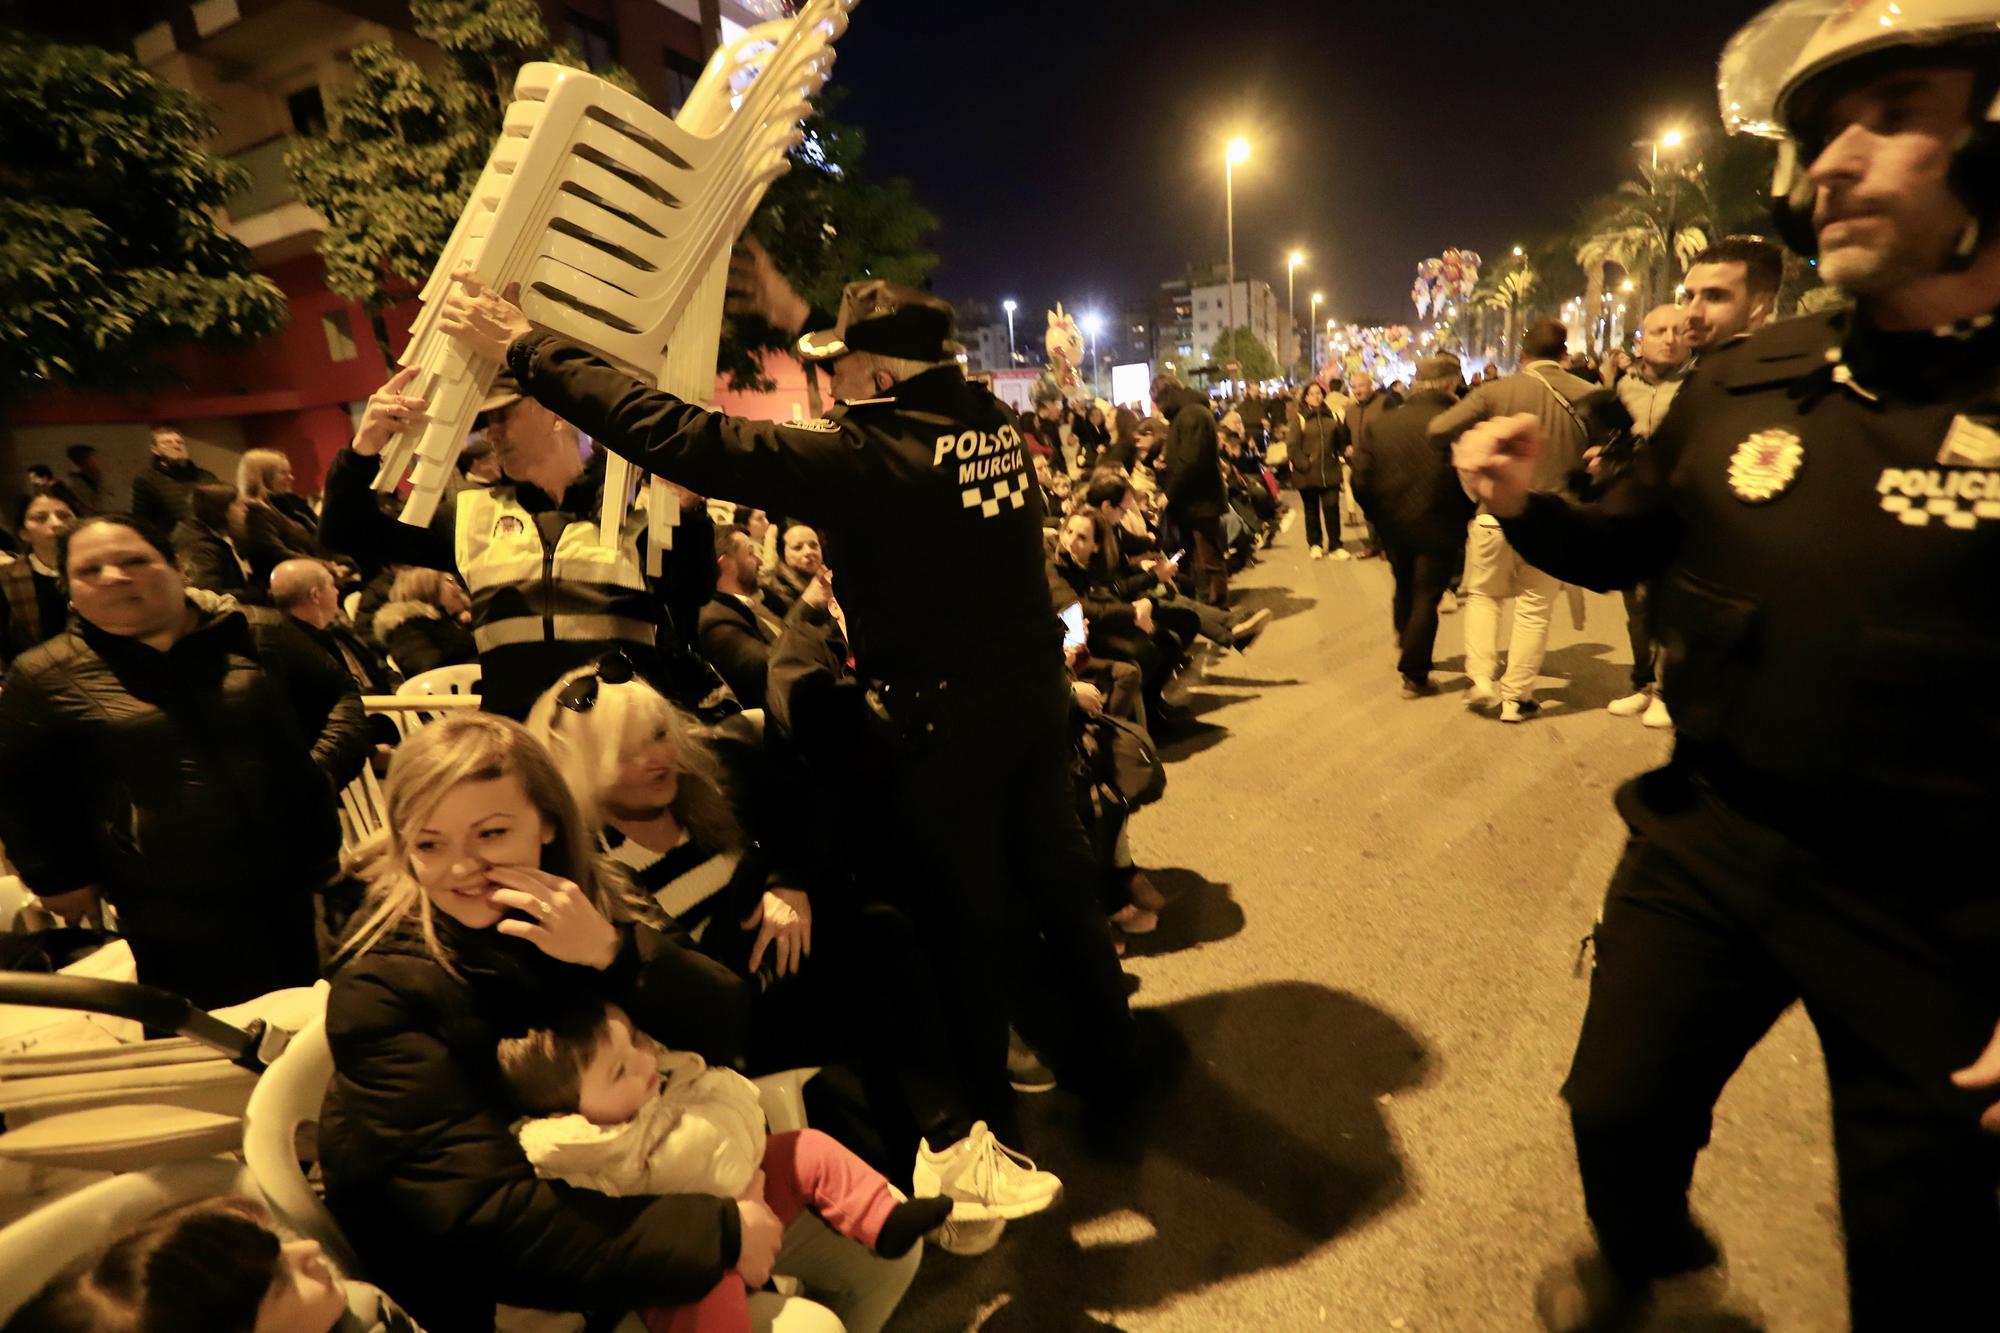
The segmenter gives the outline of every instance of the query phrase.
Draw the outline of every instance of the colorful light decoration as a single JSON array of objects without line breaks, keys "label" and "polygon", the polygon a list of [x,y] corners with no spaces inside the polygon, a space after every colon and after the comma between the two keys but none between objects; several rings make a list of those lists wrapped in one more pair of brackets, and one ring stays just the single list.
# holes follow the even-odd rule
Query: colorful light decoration
[{"label": "colorful light decoration", "polygon": [[1482,267],[1482,257],[1475,251],[1453,248],[1445,250],[1441,256],[1423,261],[1417,265],[1417,278],[1412,290],[1412,299],[1420,319],[1434,314],[1442,317],[1453,302],[1471,297]]},{"label": "colorful light decoration", "polygon": [[1410,372],[1410,354],[1416,346],[1416,338],[1407,324],[1367,327],[1349,325],[1330,334],[1331,365],[1340,367],[1348,379],[1365,372],[1384,384],[1402,378]]}]

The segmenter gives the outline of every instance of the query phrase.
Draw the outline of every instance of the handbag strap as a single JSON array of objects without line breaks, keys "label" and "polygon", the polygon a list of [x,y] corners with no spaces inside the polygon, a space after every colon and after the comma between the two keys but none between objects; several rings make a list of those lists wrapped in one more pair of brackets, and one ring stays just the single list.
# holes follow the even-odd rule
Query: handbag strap
[{"label": "handbag strap", "polygon": [[1537,380],[1555,399],[1579,430],[1584,439],[1588,441],[1590,437],[1590,430],[1570,400],[1553,386],[1534,366],[1523,367],[1523,372]]}]

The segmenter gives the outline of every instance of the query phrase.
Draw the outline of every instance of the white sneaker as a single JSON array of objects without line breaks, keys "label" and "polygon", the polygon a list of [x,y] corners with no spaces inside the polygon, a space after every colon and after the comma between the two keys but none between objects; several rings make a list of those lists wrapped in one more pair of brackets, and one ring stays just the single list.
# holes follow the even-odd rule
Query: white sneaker
[{"label": "white sneaker", "polygon": [[1343,561],[1350,560],[1353,556],[1343,547],[1335,547],[1332,552],[1331,558],[1336,560]]},{"label": "white sneaker", "polygon": [[912,1177],[914,1197],[948,1197],[954,1201],[953,1220],[973,1222],[1024,1217],[1047,1209],[1061,1196],[1062,1183],[1054,1174],[1038,1170],[1031,1160],[997,1142],[984,1121],[979,1121],[967,1138],[937,1153],[921,1142]]},{"label": "white sneaker", "polygon": [[1314,560],[1318,560],[1324,558],[1325,553],[1322,547],[1317,545],[1309,546],[1309,557]]},{"label": "white sneaker", "polygon": [[1524,700],[1506,700],[1502,702],[1499,720],[1504,723],[1520,723],[1537,715],[1540,710],[1540,704],[1532,699]]},{"label": "white sneaker", "polygon": [[1477,709],[1490,707],[1500,701],[1496,685],[1492,682],[1475,681],[1471,683],[1463,701],[1467,709]]},{"label": "white sneaker", "polygon": [[1647,711],[1654,702],[1654,696],[1648,691],[1643,689],[1613,701],[1607,707],[1606,711],[1614,716],[1623,717],[1636,716]]},{"label": "white sneaker", "polygon": [[1663,698],[1655,695],[1645,712],[1642,721],[1644,726],[1654,729],[1670,729],[1673,725],[1672,718]]}]

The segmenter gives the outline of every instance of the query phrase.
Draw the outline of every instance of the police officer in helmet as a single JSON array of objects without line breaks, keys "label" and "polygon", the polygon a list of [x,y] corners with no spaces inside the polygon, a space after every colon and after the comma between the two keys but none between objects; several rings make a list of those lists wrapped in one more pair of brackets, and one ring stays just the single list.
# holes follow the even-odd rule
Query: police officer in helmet
[{"label": "police officer in helmet", "polygon": [[[828,369],[837,405],[819,421],[784,423],[732,417],[683,402],[530,325],[517,307],[463,274],[442,325],[478,354],[502,361],[528,395],[642,468],[700,492],[780,513],[818,529],[840,580],[851,645],[876,711],[893,734],[892,813],[917,858],[939,881],[926,909],[946,950],[937,975],[955,1011],[974,1104],[1008,1138],[1007,1025],[1015,1021],[1073,1087],[1114,1097],[1134,1079],[1133,1025],[1114,948],[1098,901],[1099,876],[1072,803],[1067,771],[1069,686],[1046,584],[1041,505],[1014,415],[961,372],[948,304],[881,279],[847,285],[834,327],[798,338],[800,357]],[[796,334],[810,314],[762,253],[746,246],[757,267],[742,305]]]},{"label": "police officer in helmet", "polygon": [[1801,1000],[1826,1052],[1854,1329],[1990,1326],[2000,1226],[2000,882],[1985,833],[2000,807],[2000,96],[2000,4],[1986,0],[1787,0],[1752,21],[1724,52],[1720,101],[1732,129],[1782,139],[1774,196],[1781,234],[1855,300],[1847,309],[1784,321],[1707,354],[1625,482],[1590,508],[1528,491],[1539,442],[1532,417],[1487,422],[1458,442],[1455,464],[1525,558],[1564,580],[1600,589],[1655,583],[1677,745],[1669,765],[1625,785],[1616,802],[1632,833],[1599,922],[1590,1001],[1565,1090],[1596,1251],[1545,1273],[1536,1297],[1547,1328],[1622,1329],[1677,1298],[1718,1299],[1721,1247],[1690,1215],[1687,1190],[1721,1088],[1784,1009]]}]

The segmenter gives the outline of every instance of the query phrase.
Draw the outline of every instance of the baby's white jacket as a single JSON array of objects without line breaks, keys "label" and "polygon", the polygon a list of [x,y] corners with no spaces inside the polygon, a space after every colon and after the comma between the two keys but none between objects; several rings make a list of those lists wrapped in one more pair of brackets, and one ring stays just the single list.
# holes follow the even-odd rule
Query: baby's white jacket
[{"label": "baby's white jacket", "polygon": [[515,1128],[523,1150],[538,1175],[613,1196],[699,1193],[731,1198],[741,1195],[760,1167],[766,1145],[766,1122],[755,1085],[730,1069],[711,1068],[695,1053],[670,1051],[661,1056],[662,1088],[630,1122],[602,1127],[575,1113],[523,1121]]}]

